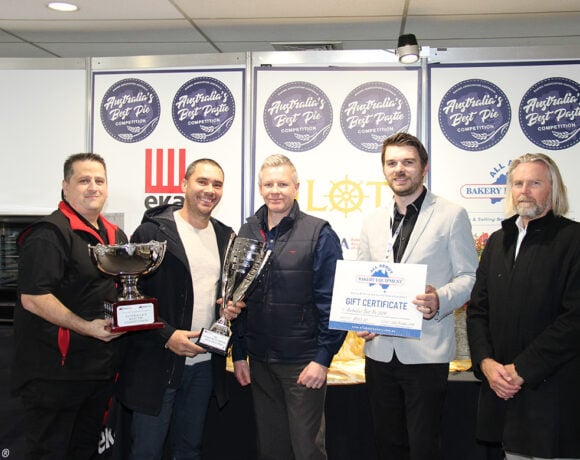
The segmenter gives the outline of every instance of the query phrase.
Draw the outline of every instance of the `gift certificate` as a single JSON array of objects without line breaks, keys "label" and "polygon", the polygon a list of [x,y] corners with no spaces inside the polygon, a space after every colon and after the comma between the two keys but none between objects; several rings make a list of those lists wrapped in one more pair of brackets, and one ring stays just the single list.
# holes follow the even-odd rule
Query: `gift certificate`
[{"label": "gift certificate", "polygon": [[329,328],[334,329],[352,331],[366,331],[378,334],[405,337],[420,338],[421,334],[423,316],[412,302],[417,295],[425,292],[427,265],[419,264],[401,264],[395,263],[339,260],[337,264],[330,315]]}]

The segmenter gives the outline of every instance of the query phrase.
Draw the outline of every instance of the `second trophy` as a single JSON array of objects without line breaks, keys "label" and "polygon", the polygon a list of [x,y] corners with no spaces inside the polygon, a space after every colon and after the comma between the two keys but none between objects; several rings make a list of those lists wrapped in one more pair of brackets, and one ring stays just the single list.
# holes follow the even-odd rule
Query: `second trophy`
[{"label": "second trophy", "polygon": [[[266,265],[271,253],[266,243],[251,239],[232,236],[225,257],[222,273],[222,287],[221,291],[222,305],[225,308],[230,300],[234,304],[243,300],[250,289],[256,281]],[[226,355],[231,338],[231,332],[228,320],[223,313],[220,318],[208,329],[203,328],[196,343],[211,352]]]}]

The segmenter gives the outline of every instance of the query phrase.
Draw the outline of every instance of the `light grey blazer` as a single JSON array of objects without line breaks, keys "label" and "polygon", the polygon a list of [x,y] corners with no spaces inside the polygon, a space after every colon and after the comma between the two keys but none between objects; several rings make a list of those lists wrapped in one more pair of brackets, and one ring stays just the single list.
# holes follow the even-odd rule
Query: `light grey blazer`
[{"label": "light grey blazer", "polygon": [[[427,283],[436,287],[440,305],[439,313],[430,320],[423,319],[421,339],[384,336],[378,336],[366,343],[364,351],[367,356],[377,361],[391,362],[394,349],[399,360],[404,364],[447,363],[454,359],[456,350],[453,311],[464,304],[469,298],[475,279],[475,273],[478,262],[470,221],[465,209],[428,191],[427,192],[407,246],[400,263],[427,264]],[[376,210],[364,220],[361,232],[357,260],[368,261],[386,261],[388,241],[392,238],[390,223],[393,213],[394,200],[390,200],[385,207]]]}]

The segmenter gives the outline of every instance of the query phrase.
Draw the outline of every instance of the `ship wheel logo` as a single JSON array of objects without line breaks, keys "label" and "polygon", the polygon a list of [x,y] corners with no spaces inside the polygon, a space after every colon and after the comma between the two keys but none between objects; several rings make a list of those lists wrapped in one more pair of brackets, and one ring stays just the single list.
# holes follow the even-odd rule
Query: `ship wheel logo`
[{"label": "ship wheel logo", "polygon": [[348,218],[348,214],[357,210],[360,211],[361,206],[365,198],[368,198],[363,192],[360,181],[358,183],[348,179],[345,175],[345,179],[333,184],[328,195],[325,195],[328,197],[333,209],[343,213]]}]

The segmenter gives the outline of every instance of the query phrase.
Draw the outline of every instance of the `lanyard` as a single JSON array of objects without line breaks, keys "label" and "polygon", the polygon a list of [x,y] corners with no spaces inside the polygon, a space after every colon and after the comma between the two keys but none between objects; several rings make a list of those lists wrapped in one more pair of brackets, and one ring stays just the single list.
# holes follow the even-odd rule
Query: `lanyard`
[{"label": "lanyard", "polygon": [[[405,218],[404,214],[403,217],[400,222],[392,237],[388,242],[387,244],[387,248],[386,259],[390,261],[393,254],[393,249],[394,243],[398,237],[401,231]],[[393,213],[393,218],[391,218],[390,227],[392,232],[392,226],[394,222],[394,214],[396,213]],[[394,261],[394,256],[392,260]]]}]

